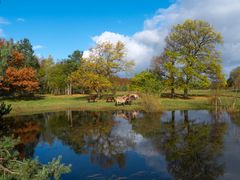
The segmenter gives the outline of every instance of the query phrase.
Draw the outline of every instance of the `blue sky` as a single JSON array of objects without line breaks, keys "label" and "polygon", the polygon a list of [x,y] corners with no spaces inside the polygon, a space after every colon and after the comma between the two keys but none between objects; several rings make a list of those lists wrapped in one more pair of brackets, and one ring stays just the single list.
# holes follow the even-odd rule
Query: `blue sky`
[{"label": "blue sky", "polygon": [[76,49],[85,50],[93,45],[92,37],[100,34],[106,31],[113,32],[130,36],[143,29],[144,21],[147,19],[152,17],[159,8],[168,8],[173,1],[171,0],[84,0],[50,0],[1,0],[0,9],[0,16],[2,20],[2,24],[0,21],[0,26],[6,39],[12,38],[16,40],[24,38],[29,38],[33,45],[37,47],[36,54],[40,54],[43,56],[50,54],[55,58],[60,59],[64,58]]},{"label": "blue sky", "polygon": [[64,59],[76,49],[83,50],[86,55],[89,48],[99,41],[109,41],[113,43],[117,41],[122,41],[126,47],[126,59],[134,60],[136,65],[134,72],[138,72],[149,67],[152,57],[160,54],[165,46],[165,38],[173,25],[181,23],[187,19],[200,19],[209,22],[216,30],[222,34],[224,43],[219,49],[222,54],[222,62],[225,74],[227,74],[235,67],[240,65],[239,57],[240,47],[240,0],[87,0],[85,1],[79,0],[0,0],[0,35],[7,39],[12,38],[16,40],[24,38],[29,38],[33,45],[38,48],[35,53],[46,57],[50,54],[57,59]]}]

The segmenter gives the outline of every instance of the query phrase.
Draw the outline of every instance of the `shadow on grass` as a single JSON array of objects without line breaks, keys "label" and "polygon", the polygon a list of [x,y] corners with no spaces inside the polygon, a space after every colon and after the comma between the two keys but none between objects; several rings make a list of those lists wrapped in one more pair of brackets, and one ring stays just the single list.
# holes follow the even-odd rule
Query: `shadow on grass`
[{"label": "shadow on grass", "polygon": [[77,100],[83,100],[87,101],[88,97],[90,96],[87,95],[85,96],[75,97],[72,99]]},{"label": "shadow on grass", "polygon": [[210,97],[208,95],[202,94],[189,94],[187,98],[183,96],[185,95],[181,94],[175,94],[174,98],[172,98],[171,94],[169,93],[162,93],[161,96],[161,98],[166,98],[175,99],[185,99],[185,100],[189,99],[193,99],[195,97]]},{"label": "shadow on grass", "polygon": [[37,95],[33,96],[26,96],[22,97],[8,96],[1,97],[0,100],[5,101],[5,100],[12,101],[20,101],[24,100],[25,101],[40,100],[45,98],[45,96],[43,95]]},{"label": "shadow on grass", "polygon": [[[86,100],[87,101],[89,97],[94,96],[97,94],[86,94],[80,97],[75,97],[72,99],[79,100]],[[101,100],[105,100],[109,97],[115,97],[115,95],[111,94],[105,94],[101,95],[99,98],[98,96],[96,100],[103,101]]]}]

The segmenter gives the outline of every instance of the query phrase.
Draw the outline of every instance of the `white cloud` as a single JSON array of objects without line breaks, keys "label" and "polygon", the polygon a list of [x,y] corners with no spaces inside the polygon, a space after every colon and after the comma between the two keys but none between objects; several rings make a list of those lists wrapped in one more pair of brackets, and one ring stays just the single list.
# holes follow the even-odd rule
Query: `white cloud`
[{"label": "white cloud", "polygon": [[17,22],[25,22],[25,19],[21,18],[17,18]]},{"label": "white cloud", "polygon": [[87,50],[83,52],[83,58],[88,58],[90,54],[91,53]]},{"label": "white cloud", "polygon": [[36,50],[44,48],[44,46],[40,45],[35,45],[34,47],[33,45],[33,50]]},{"label": "white cloud", "polygon": [[34,47],[33,45],[33,50],[36,50],[44,48],[44,46],[40,45],[35,45]]},{"label": "white cloud", "polygon": [[6,25],[11,23],[6,19],[2,17],[0,17],[0,24]]},{"label": "white cloud", "polygon": [[[114,43],[115,43],[118,41],[122,41],[126,46],[126,51],[127,51],[126,55],[126,59],[133,60],[135,61],[136,67],[138,71],[141,67],[145,66],[146,68],[145,59],[149,59],[148,54],[153,54],[152,48],[143,42],[140,37],[136,33],[136,39],[134,36],[132,37],[125,36],[120,34],[109,32],[106,31],[99,36],[92,37],[95,42],[101,42],[108,41]],[[139,38],[140,40],[137,39]]]},{"label": "white cloud", "polygon": [[152,57],[160,53],[163,49],[165,44],[164,39],[174,24],[181,23],[185,20],[190,18],[193,19],[199,19],[207,21],[213,25],[215,29],[223,34],[224,44],[221,48],[224,67],[225,72],[228,73],[232,67],[240,65],[239,57],[240,47],[240,1],[238,0],[178,0],[166,9],[159,9],[152,18],[145,20],[143,30],[134,34],[133,36],[127,36],[111,32],[104,32],[100,35],[93,38],[94,41],[106,41],[115,42],[118,40],[123,41],[126,45],[128,58],[135,60],[138,69],[142,69],[147,68]]}]

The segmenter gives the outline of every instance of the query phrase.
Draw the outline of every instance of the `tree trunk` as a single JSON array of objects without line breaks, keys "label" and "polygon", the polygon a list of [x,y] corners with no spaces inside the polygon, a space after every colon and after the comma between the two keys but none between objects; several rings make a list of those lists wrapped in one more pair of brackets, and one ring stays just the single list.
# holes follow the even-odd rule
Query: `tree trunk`
[{"label": "tree trunk", "polygon": [[184,98],[188,98],[188,88],[184,88]]},{"label": "tree trunk", "polygon": [[174,98],[175,96],[175,89],[173,88],[171,88],[171,98]]},{"label": "tree trunk", "polygon": [[101,99],[100,98],[100,90],[96,89],[94,89],[97,95],[97,98]]},{"label": "tree trunk", "polygon": [[65,93],[67,95],[72,95],[72,84],[70,83],[68,83],[66,88]]}]

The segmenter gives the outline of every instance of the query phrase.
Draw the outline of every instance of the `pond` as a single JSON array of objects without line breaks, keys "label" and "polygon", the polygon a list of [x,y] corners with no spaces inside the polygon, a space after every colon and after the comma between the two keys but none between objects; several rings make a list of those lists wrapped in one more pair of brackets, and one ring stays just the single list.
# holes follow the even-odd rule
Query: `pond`
[{"label": "pond", "polygon": [[160,113],[145,113],[137,111],[92,112],[84,111],[74,111],[68,110],[63,112],[47,113],[25,116],[6,117],[1,123],[0,135],[8,135],[13,134],[20,137],[21,143],[18,147],[21,157],[38,157],[42,163],[46,163],[58,155],[62,155],[62,161],[66,164],[72,164],[72,170],[70,174],[63,175],[61,179],[170,179],[238,179],[240,175],[240,114],[215,113],[207,111],[171,111]]}]

